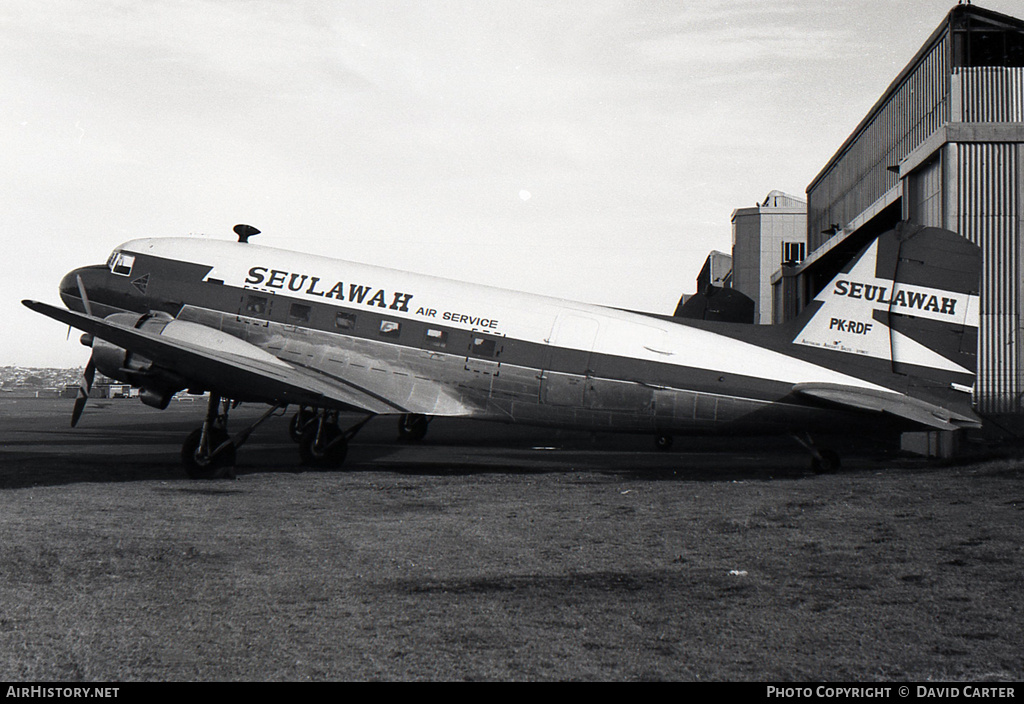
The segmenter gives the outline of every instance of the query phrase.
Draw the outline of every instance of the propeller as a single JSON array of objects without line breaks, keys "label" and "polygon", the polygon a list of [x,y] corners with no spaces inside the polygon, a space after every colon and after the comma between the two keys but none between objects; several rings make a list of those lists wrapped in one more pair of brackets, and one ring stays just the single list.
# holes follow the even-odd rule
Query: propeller
[{"label": "propeller", "polygon": [[84,284],[80,275],[76,275],[76,279],[85,314],[92,317],[91,305],[86,292]]},{"label": "propeller", "polygon": [[[91,354],[88,362],[79,381],[79,387],[76,397],[71,420],[71,427],[75,427],[78,423],[90,394],[95,374],[96,366],[94,358]],[[91,306],[81,276],[77,275],[76,279],[83,306],[87,315],[92,316]],[[93,335],[85,334],[79,339],[83,345],[91,347],[93,342]]]},{"label": "propeller", "polygon": [[[96,369],[94,358],[91,356],[84,370],[79,382],[79,386],[73,410],[71,421],[71,427],[75,427],[81,416],[89,396],[94,378]],[[91,336],[87,335],[83,335],[82,342],[87,345],[86,338],[90,338],[91,343]]]}]

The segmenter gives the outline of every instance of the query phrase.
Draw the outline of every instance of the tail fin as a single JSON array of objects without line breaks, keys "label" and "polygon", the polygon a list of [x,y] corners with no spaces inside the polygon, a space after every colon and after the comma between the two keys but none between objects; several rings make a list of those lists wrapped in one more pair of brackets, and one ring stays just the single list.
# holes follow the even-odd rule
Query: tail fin
[{"label": "tail fin", "polygon": [[881,235],[867,247],[817,295],[802,317],[793,343],[862,357],[890,367],[887,371],[913,378],[912,388],[940,390],[970,390],[976,374],[981,260],[980,248],[953,232],[901,223],[896,228]]}]

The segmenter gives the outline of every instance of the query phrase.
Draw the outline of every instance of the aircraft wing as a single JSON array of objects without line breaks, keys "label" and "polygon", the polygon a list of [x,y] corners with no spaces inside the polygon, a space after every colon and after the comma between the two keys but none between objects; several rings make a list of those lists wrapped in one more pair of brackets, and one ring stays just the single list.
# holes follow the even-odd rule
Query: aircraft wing
[{"label": "aircraft wing", "polygon": [[793,390],[796,394],[853,410],[890,414],[938,430],[950,430],[981,427],[981,421],[970,412],[963,413],[917,398],[893,392],[879,391],[835,384],[819,383],[795,384]]},{"label": "aircraft wing", "polygon": [[[83,314],[36,301],[27,300],[22,303],[32,310],[79,329],[149,360],[173,378],[180,379],[185,387],[212,389],[227,397],[240,400],[325,406],[378,414],[420,413],[430,415],[464,415],[471,412],[456,399],[450,398],[437,383],[417,380],[418,390],[402,389],[375,390],[308,367],[301,367],[279,359],[252,345],[240,341],[241,349],[250,348],[256,353],[242,354],[202,344],[199,338],[168,337],[154,332]],[[430,389],[421,388],[423,384],[431,385]]]}]

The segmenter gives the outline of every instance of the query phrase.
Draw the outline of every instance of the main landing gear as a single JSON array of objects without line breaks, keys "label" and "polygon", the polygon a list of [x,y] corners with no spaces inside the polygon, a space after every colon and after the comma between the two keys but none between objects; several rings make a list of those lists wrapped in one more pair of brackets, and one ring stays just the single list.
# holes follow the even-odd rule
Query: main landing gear
[{"label": "main landing gear", "polygon": [[300,458],[303,465],[322,468],[338,468],[343,464],[347,454],[348,443],[375,414],[370,414],[361,421],[346,429],[341,429],[338,424],[338,412],[324,409],[313,409],[302,406],[291,420],[289,430],[291,438],[298,443]]},{"label": "main landing gear", "polygon": [[[210,479],[234,476],[233,469],[237,450],[262,422],[285,409],[284,403],[273,406],[248,427],[233,436],[228,433],[228,411],[239,404],[211,392],[203,425],[188,436],[183,444],[181,455],[188,477],[196,479]],[[370,415],[346,430],[338,427],[338,412],[324,409],[316,409],[302,406],[292,419],[289,426],[290,435],[299,445],[299,454],[303,465],[326,468],[339,468],[346,458],[348,443],[375,414]]]},{"label": "main landing gear", "polygon": [[209,479],[233,476],[233,467],[235,463],[236,450],[260,424],[279,410],[283,410],[283,405],[273,406],[255,422],[232,438],[227,431],[228,409],[238,405],[212,392],[209,397],[206,415],[203,425],[188,436],[183,444],[181,455],[186,472],[191,479]]}]

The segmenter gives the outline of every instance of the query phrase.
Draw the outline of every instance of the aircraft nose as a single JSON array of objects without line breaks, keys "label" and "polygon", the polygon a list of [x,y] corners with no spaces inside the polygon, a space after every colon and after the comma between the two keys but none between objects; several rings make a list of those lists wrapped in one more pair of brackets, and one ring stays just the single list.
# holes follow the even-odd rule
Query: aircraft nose
[{"label": "aircraft nose", "polygon": [[80,269],[76,269],[67,273],[60,282],[59,287],[60,296],[67,306],[68,304],[68,297],[78,297],[77,286],[77,276]]},{"label": "aircraft nose", "polygon": [[79,312],[86,312],[86,307],[83,301],[78,282],[80,277],[87,299],[91,290],[96,291],[102,282],[102,276],[108,271],[104,265],[94,265],[75,269],[67,273],[62,279],[59,285],[60,298],[69,309]]}]

